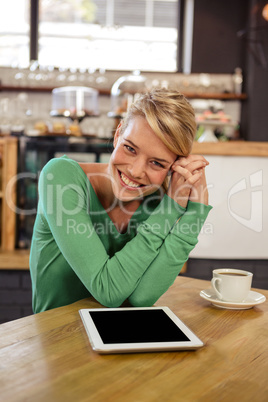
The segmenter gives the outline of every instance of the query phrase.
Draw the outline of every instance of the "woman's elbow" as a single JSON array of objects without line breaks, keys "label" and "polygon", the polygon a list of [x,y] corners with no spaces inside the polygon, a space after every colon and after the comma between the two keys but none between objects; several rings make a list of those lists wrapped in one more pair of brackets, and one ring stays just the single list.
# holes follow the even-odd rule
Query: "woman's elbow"
[{"label": "woman's elbow", "polygon": [[111,297],[103,295],[99,296],[101,297],[96,297],[96,300],[103,306],[109,308],[116,308],[120,307],[123,303],[124,301],[125,300],[119,297]]},{"label": "woman's elbow", "polygon": [[140,297],[132,295],[128,298],[129,302],[133,307],[150,307],[159,299],[157,298],[148,297],[144,296]]}]

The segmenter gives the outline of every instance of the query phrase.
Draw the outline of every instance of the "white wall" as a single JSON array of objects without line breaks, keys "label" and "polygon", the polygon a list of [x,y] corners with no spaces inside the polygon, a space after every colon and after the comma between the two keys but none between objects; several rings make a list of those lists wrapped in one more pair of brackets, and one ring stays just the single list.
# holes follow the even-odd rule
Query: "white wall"
[{"label": "white wall", "polygon": [[229,259],[264,259],[268,258],[268,157],[213,156],[206,156],[210,163],[207,168],[207,175],[210,198],[210,203],[213,207],[199,237],[199,242],[197,246],[191,254],[191,257],[202,258]]}]

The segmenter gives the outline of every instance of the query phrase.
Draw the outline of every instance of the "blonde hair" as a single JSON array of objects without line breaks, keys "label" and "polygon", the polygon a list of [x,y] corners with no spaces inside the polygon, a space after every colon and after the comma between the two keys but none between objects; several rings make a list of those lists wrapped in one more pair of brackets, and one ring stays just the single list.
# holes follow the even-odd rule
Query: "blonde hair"
[{"label": "blonde hair", "polygon": [[[190,154],[196,133],[196,123],[194,110],[183,94],[175,90],[159,89],[155,89],[147,93],[140,95],[138,99],[130,106],[126,116],[122,121],[121,132],[126,128],[130,120],[137,116],[144,117],[153,131],[172,152],[179,156],[187,156]],[[168,181],[167,178],[163,184],[164,189],[167,190]]]}]

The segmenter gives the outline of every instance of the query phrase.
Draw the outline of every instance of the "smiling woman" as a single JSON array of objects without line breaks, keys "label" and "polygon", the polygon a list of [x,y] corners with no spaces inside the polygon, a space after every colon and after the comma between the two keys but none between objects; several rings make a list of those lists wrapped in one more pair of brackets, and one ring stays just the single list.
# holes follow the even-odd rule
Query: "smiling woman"
[{"label": "smiling woman", "polygon": [[66,157],[50,160],[41,173],[39,183],[39,202],[30,255],[30,265],[33,288],[33,310],[37,312],[68,304],[91,295],[105,306],[118,307],[126,300],[135,306],[148,306],[153,304],[172,284],[196,243],[198,235],[209,211],[205,172],[207,161],[201,156],[189,155],[195,133],[194,113],[188,102],[180,93],[159,89],[143,95],[132,105],[124,121],[119,125],[114,138],[114,149],[109,164],[79,164]]},{"label": "smiling woman", "polygon": [[168,172],[176,158],[176,154],[168,149],[156,135],[150,127],[145,118],[139,116],[132,118],[122,134],[120,134],[121,126],[117,130],[114,139],[115,149],[111,157],[109,168],[109,172],[112,178],[113,192],[118,199],[125,200],[130,200],[134,198],[140,198],[153,193],[160,188],[166,177]]}]

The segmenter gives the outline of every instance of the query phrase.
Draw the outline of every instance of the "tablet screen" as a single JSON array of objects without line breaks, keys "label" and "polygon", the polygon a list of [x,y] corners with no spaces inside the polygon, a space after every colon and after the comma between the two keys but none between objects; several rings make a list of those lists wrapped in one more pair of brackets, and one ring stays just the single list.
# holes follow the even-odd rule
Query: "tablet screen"
[{"label": "tablet screen", "polygon": [[81,317],[92,347],[96,351],[100,353],[121,353],[151,351],[180,350],[195,349],[204,346],[202,342],[172,311],[167,307],[134,307],[130,308],[113,308],[83,309],[79,311]]},{"label": "tablet screen", "polygon": [[164,311],[160,309],[154,310],[128,310],[106,311],[98,310],[100,311],[89,312],[102,340],[104,344],[119,343],[133,343],[156,342],[174,342],[191,341],[172,320],[167,315]]}]

